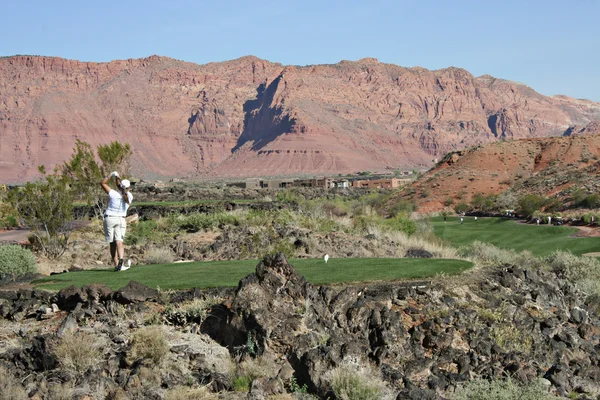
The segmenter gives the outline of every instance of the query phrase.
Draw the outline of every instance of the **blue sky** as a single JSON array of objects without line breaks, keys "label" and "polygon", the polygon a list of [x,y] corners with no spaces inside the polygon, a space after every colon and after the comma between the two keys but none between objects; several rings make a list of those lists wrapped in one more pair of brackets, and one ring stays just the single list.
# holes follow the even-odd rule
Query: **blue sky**
[{"label": "blue sky", "polygon": [[143,57],[156,54],[201,64],[252,55],[275,62],[298,65],[331,63],[368,57],[403,66],[420,66],[433,69],[455,66],[467,69],[476,76],[487,74],[524,83],[546,95],[560,94],[600,101],[600,0],[506,0],[502,1],[474,0],[373,0],[366,1],[288,0],[239,1],[229,0],[201,1],[175,0],[111,1],[31,1],[5,1],[2,7],[3,21],[0,25],[0,56],[27,54],[55,56],[86,61],[103,61]]}]

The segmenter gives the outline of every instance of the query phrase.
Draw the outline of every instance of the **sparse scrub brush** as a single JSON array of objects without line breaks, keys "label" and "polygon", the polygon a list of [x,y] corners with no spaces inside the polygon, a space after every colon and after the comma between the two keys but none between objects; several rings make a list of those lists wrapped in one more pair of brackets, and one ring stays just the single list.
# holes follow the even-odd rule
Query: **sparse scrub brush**
[{"label": "sparse scrub brush", "polygon": [[453,393],[449,394],[451,400],[518,400],[522,399],[535,400],[549,400],[558,398],[549,393],[547,388],[542,384],[540,380],[536,380],[524,385],[519,385],[509,378],[505,380],[495,380],[491,381],[481,380],[473,380],[460,387]]},{"label": "sparse scrub brush", "polygon": [[338,367],[327,373],[328,380],[331,382],[331,386],[337,398],[341,400],[378,400],[392,398],[388,392],[387,388],[383,382],[368,369],[348,365]]},{"label": "sparse scrub brush", "polygon": [[479,241],[475,241],[469,245],[463,247],[459,250],[459,254],[464,257],[469,258],[479,264],[486,265],[492,265],[496,266],[506,264],[514,265],[517,258],[517,254],[514,250],[501,249],[491,244]]},{"label": "sparse scrub brush", "polygon": [[600,261],[593,257],[581,256],[577,256],[567,252],[560,251],[556,251],[549,255],[545,260],[552,271],[576,284],[578,287],[589,295],[600,295]]},{"label": "sparse scrub brush", "polygon": [[92,334],[85,332],[81,332],[70,335],[64,336],[54,351],[56,357],[61,367],[80,376],[84,374],[91,368],[95,367],[102,358],[102,353],[96,339]]},{"label": "sparse scrub brush", "polygon": [[129,362],[134,362],[140,360],[146,360],[155,365],[159,365],[169,352],[169,346],[163,329],[159,326],[152,326],[139,329],[133,335],[131,339],[132,345],[128,355]]},{"label": "sparse scrub brush", "polygon": [[165,394],[165,400],[214,400],[218,399],[218,395],[209,391],[206,387],[194,388],[187,387],[183,386],[179,386],[169,390]]},{"label": "sparse scrub brush", "polygon": [[2,366],[0,366],[0,375],[3,379],[0,379],[0,398],[4,400],[27,400],[29,397],[17,378],[8,370]]},{"label": "sparse scrub brush", "polygon": [[170,249],[166,248],[155,248],[153,247],[146,251],[144,255],[144,262],[147,264],[166,264],[174,262],[174,257]]},{"label": "sparse scrub brush", "polygon": [[28,274],[37,273],[38,270],[35,258],[30,250],[29,250],[17,245],[0,245],[0,279],[10,278],[14,279]]}]

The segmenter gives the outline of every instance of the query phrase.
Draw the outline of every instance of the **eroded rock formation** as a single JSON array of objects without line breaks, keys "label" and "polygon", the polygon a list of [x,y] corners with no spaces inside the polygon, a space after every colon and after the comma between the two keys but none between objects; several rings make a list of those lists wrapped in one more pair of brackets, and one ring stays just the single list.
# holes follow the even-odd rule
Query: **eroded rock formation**
[{"label": "eroded rock formation", "polygon": [[405,68],[369,59],[303,67],[285,66],[252,57],[245,57],[231,61],[198,65],[157,56],[104,63],[89,63],[50,57],[16,56],[0,58],[0,182],[17,182],[37,177],[37,165],[45,164],[49,168],[68,159],[77,138],[96,145],[116,140],[132,144],[134,152],[134,172],[141,177],[254,176],[372,171],[394,168],[427,167],[448,151],[500,139],[557,136],[600,118],[600,104],[589,101],[572,99],[564,96],[546,97],[523,85],[487,76],[475,77],[463,69],[453,68],[431,71],[421,68]]}]

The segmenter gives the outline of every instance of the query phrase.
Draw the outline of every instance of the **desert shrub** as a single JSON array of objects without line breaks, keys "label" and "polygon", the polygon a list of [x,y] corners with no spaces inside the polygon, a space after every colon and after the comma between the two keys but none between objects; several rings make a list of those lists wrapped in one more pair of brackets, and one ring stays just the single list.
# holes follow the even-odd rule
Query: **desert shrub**
[{"label": "desert shrub", "polygon": [[599,218],[597,214],[589,212],[590,213],[586,213],[581,216],[581,220],[586,224],[598,223],[598,218]]},{"label": "desert shrub", "polygon": [[444,200],[444,205],[448,207],[452,205],[453,203],[454,205],[454,199],[451,197],[449,197]]},{"label": "desert shrub", "polygon": [[546,200],[544,197],[534,194],[526,194],[519,199],[518,204],[519,213],[527,217],[531,217],[535,212],[539,211],[546,202]]},{"label": "desert shrub", "polygon": [[328,201],[322,204],[322,208],[325,214],[331,217],[340,217],[344,216],[348,214],[348,205],[340,202]]},{"label": "desert shrub", "polygon": [[102,353],[93,335],[86,332],[81,332],[63,336],[61,341],[53,351],[61,367],[80,376],[87,372],[91,368],[95,367],[102,358]]},{"label": "desert shrub", "polygon": [[464,202],[459,202],[459,203],[455,205],[454,209],[456,213],[461,213],[469,211],[469,207],[470,208],[468,204]]},{"label": "desert shrub", "polygon": [[337,399],[344,400],[379,400],[383,398],[382,388],[377,383],[374,378],[347,366],[343,366],[337,368],[330,372],[331,376],[331,385]]},{"label": "desert shrub", "polygon": [[278,369],[276,364],[267,359],[262,357],[256,358],[248,358],[237,365],[233,381],[234,391],[243,392],[249,391],[252,381],[258,378],[277,375]]},{"label": "desert shrub", "polygon": [[73,398],[74,390],[72,386],[68,383],[62,384],[53,384],[49,387],[47,399],[50,400],[72,400]]},{"label": "desert shrub", "polygon": [[[35,183],[28,182],[21,190],[11,192],[11,204],[17,210],[25,225],[35,237],[44,255],[52,259],[58,259],[66,250],[70,235],[73,229],[73,207],[74,193],[70,188],[68,179],[50,175]],[[44,168],[40,168],[40,172],[45,172]]]},{"label": "desert shrub", "polygon": [[471,200],[471,207],[476,210],[482,210],[483,207],[485,202],[486,196],[482,193],[475,193]]},{"label": "desert shrub", "polygon": [[590,208],[597,208],[600,204],[600,195],[594,193],[587,196],[583,199],[581,203],[583,207]]},{"label": "desert shrub", "polygon": [[398,215],[394,217],[387,219],[383,221],[383,225],[391,230],[395,230],[403,232],[409,235],[414,234],[417,230],[417,224],[415,221],[401,215]]},{"label": "desert shrub", "polygon": [[509,378],[505,380],[495,380],[491,381],[481,380],[474,380],[458,387],[456,391],[448,394],[449,398],[453,400],[518,400],[522,399],[535,400],[545,400],[556,399],[556,397],[547,392],[549,391],[540,380],[536,380],[524,385],[520,385]]},{"label": "desert shrub", "polygon": [[16,245],[0,245],[0,279],[8,278],[13,279],[30,274],[38,272],[36,261],[31,251],[20,246]]},{"label": "desert shrub", "polygon": [[516,194],[510,191],[506,191],[497,196],[495,202],[495,208],[498,210],[509,210],[516,209],[518,206],[519,200]]},{"label": "desert shrub", "polygon": [[165,319],[170,323],[176,325],[185,325],[189,323],[194,323],[201,324],[204,320],[213,306],[222,302],[224,299],[217,297],[207,297],[203,299],[197,298],[189,302],[183,303],[176,305],[168,305],[163,314]]},{"label": "desert shrub", "polygon": [[150,240],[154,239],[158,231],[158,225],[156,221],[150,220],[144,221],[139,221],[135,224],[129,224],[127,228],[127,232],[125,238],[125,244],[128,245],[142,244]]},{"label": "desert shrub", "polygon": [[131,342],[131,348],[128,354],[128,360],[131,362],[142,360],[148,361],[154,365],[159,365],[169,352],[169,347],[163,328],[159,326],[150,326],[148,327],[144,327],[138,330],[132,335]]},{"label": "desert shrub", "polygon": [[[18,214],[16,210],[8,203],[6,203],[0,200],[0,229],[8,229],[15,228],[19,226],[18,218]],[[2,189],[0,189],[0,194],[2,193]]]},{"label": "desert shrub", "polygon": [[0,379],[0,399],[7,400],[27,400],[29,397],[19,381],[11,372],[2,366],[0,366],[0,375],[3,379]]},{"label": "desert shrub", "polygon": [[392,206],[389,211],[389,216],[394,217],[401,214],[408,215],[412,214],[416,209],[416,205],[412,202],[408,200],[401,199]]},{"label": "desert shrub", "polygon": [[162,247],[158,248],[156,247],[152,247],[145,252],[144,257],[144,262],[147,264],[166,264],[174,262],[174,257],[170,249]]},{"label": "desert shrub", "polygon": [[165,400],[209,400],[218,399],[218,395],[209,391],[206,387],[194,388],[187,387],[183,386],[179,386],[168,390],[165,394]]},{"label": "desert shrub", "polygon": [[277,202],[295,203],[299,203],[303,201],[304,197],[298,189],[284,189],[277,192],[276,197]]},{"label": "desert shrub", "polygon": [[560,251],[556,251],[544,259],[550,269],[559,275],[575,283],[578,287],[589,295],[600,295],[600,261],[593,257],[581,256],[577,256],[567,252]]},{"label": "desert shrub", "polygon": [[459,249],[459,255],[470,259],[480,265],[488,265],[497,266],[506,264],[513,265],[518,265],[523,267],[540,268],[544,263],[527,250],[520,253],[510,249],[502,249],[485,242],[476,241]]}]

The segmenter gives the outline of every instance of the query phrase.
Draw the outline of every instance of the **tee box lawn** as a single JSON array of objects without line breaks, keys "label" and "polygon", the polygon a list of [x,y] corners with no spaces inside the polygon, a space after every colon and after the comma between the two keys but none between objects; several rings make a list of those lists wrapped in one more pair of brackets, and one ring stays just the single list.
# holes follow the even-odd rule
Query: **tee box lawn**
[{"label": "tee box lawn", "polygon": [[520,223],[513,219],[505,218],[480,218],[476,220],[472,217],[466,216],[462,225],[459,217],[450,217],[446,223],[441,217],[431,218],[435,234],[454,247],[464,246],[476,241],[487,242],[501,248],[519,251],[527,250],[536,256],[546,256],[557,250],[568,251],[578,255],[600,251],[600,238],[591,237],[583,238],[570,237],[578,232],[577,228],[544,224],[540,225]]},{"label": "tee box lawn", "polygon": [[[114,290],[124,286],[132,280],[152,288],[169,289],[207,288],[220,287],[235,287],[241,279],[255,271],[258,260],[241,260],[237,261],[226,261],[179,263],[159,265],[135,266],[124,272],[114,272],[112,268],[66,273],[49,276],[32,282],[39,288],[57,290],[73,285],[81,287],[90,284],[103,284]],[[358,258],[330,259],[327,263],[320,259],[294,259],[289,262],[312,284],[335,284],[357,282],[390,281],[406,279],[417,279],[430,278],[440,274],[458,274],[472,267],[472,263],[462,260],[440,259],[395,259],[391,258],[379,259]]]}]

